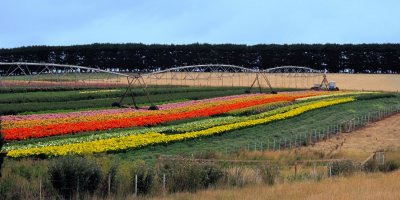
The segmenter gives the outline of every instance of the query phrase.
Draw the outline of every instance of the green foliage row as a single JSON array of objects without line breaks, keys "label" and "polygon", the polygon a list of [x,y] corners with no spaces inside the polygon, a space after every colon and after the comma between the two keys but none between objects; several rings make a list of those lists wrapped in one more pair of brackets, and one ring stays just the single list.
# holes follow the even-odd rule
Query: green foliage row
[{"label": "green foliage row", "polygon": [[[106,89],[84,90],[62,91],[40,91],[36,92],[14,93],[8,93],[0,95],[0,104],[13,104],[18,103],[41,102],[57,102],[74,101],[81,100],[100,99],[117,97],[121,97],[127,88],[115,88],[113,89]],[[218,91],[227,89],[230,90],[238,90],[243,89],[238,87],[231,88],[211,87],[162,87],[158,88],[154,87],[149,87],[148,91],[150,95],[168,94],[179,93],[199,92]],[[135,96],[146,96],[145,92],[141,88],[136,88],[132,90]],[[105,92],[100,92],[103,90]]]},{"label": "green foliage row", "polygon": [[[23,113],[26,112],[38,112],[45,113],[44,111],[58,110],[59,111],[65,110],[68,111],[76,111],[81,109],[94,108],[110,108],[113,102],[119,101],[119,98],[106,98],[102,99],[98,99],[84,100],[61,102],[34,102],[30,103],[10,104],[0,104],[0,114],[6,115]],[[243,94],[243,90],[239,89],[237,90],[226,90],[206,91],[196,92],[198,91],[190,92],[182,92],[172,93],[167,95],[163,94],[152,95],[151,98],[155,103],[162,102],[175,101],[181,99],[189,99],[195,100],[215,97],[232,95],[239,94]],[[139,96],[135,98],[136,104],[149,104],[146,96]],[[128,105],[132,105],[132,101],[130,97],[126,97],[123,103]]]},{"label": "green foliage row", "polygon": [[366,94],[360,95],[355,98],[358,100],[368,100],[384,98],[394,98],[399,96],[393,93],[379,93],[377,94]]}]

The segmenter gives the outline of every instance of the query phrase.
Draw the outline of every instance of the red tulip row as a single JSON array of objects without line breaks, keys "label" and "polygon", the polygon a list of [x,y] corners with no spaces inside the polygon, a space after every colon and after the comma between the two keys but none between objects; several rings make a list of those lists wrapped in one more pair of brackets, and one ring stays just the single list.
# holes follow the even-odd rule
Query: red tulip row
[{"label": "red tulip row", "polygon": [[306,95],[292,96],[282,96],[234,103],[230,104],[220,105],[176,113],[168,113],[157,115],[143,116],[133,117],[131,118],[115,119],[96,121],[69,123],[64,123],[30,127],[26,128],[15,128],[2,130],[5,140],[9,141],[12,140],[22,140],[30,138],[38,138],[57,135],[71,134],[88,131],[93,131],[108,130],[118,128],[124,128],[138,126],[156,125],[165,122],[193,118],[210,116],[223,113],[234,110],[267,103],[283,101],[292,101],[298,98],[306,97],[311,95],[304,94]]}]

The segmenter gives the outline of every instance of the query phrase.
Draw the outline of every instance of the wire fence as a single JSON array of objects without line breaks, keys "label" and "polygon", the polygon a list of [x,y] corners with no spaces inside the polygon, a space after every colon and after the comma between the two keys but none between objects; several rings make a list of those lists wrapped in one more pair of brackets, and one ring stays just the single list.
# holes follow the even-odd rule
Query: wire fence
[{"label": "wire fence", "polygon": [[[378,121],[395,114],[400,113],[400,104],[395,106],[391,106],[380,110],[370,112],[364,115],[355,117],[349,120],[340,122],[323,127],[306,131],[293,131],[291,135],[278,138],[265,140],[259,139],[240,146],[230,146],[223,149],[223,153],[229,154],[240,150],[255,151],[277,151],[311,145],[316,143],[330,138],[341,133],[350,133],[361,128],[370,123]],[[201,154],[206,153],[212,150],[207,150],[207,151],[198,153]]]},{"label": "wire fence", "polygon": [[[201,178],[195,176],[191,177],[192,173],[186,173],[187,177],[185,177],[187,183],[193,182],[194,191],[211,187],[217,188],[240,187],[247,185],[262,184],[271,184],[289,181],[302,180],[317,180],[332,176],[332,169],[330,163],[346,161],[342,159],[306,160],[284,165],[264,160],[227,160],[205,159],[195,159],[179,157],[171,157],[167,156],[159,159],[160,162],[191,163],[196,163],[202,165],[211,164],[217,166],[225,166],[221,168],[203,168],[210,172],[216,169],[222,169],[222,173],[217,182],[205,187],[198,184],[198,180],[203,183]],[[62,184],[65,186],[57,189],[57,193],[54,189],[46,188],[45,183],[50,181],[40,177],[37,181],[38,187],[29,189],[34,193],[34,199],[51,199],[56,197],[62,199],[63,197],[69,199],[90,199],[95,196],[112,198],[118,196],[118,189],[113,191],[113,187],[118,187],[123,183],[113,178],[111,174],[107,174],[103,183],[107,187],[103,187],[98,191],[90,191],[91,187],[88,182],[90,180],[79,177],[66,177],[61,180],[52,180],[53,186],[58,184],[56,182],[67,182],[70,184]],[[151,188],[155,189],[157,195],[163,195],[174,192],[173,188],[182,186],[175,180],[176,176],[166,173],[158,173],[160,174],[149,176],[153,178],[149,182],[143,174],[132,174],[129,182],[128,191],[124,191],[124,197],[136,197],[146,195],[145,191]],[[190,169],[190,164],[184,170],[192,170],[193,174],[197,172],[198,168]],[[274,183],[269,183],[267,179],[272,180]]]}]

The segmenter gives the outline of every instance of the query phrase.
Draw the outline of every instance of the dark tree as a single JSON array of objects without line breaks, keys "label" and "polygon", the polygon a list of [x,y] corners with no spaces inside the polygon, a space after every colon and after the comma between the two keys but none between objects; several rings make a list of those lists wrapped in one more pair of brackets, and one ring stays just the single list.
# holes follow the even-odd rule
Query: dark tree
[{"label": "dark tree", "polygon": [[100,44],[65,46],[34,46],[9,49],[0,49],[0,61],[5,62],[25,61],[34,62],[45,62],[73,64],[106,69],[117,69],[127,71],[139,70],[144,71],[150,71],[179,66],[198,64],[219,63],[237,65],[252,68],[265,69],[278,66],[289,65],[305,66],[317,69],[326,69],[332,72],[354,71],[356,73],[400,73],[400,44],[360,44],[356,45],[348,44],[297,44],[289,45],[263,44],[250,46],[246,45],[224,44],[201,44],[197,43],[185,45],[161,45],[157,44],[149,45],[128,43],[130,44]]}]

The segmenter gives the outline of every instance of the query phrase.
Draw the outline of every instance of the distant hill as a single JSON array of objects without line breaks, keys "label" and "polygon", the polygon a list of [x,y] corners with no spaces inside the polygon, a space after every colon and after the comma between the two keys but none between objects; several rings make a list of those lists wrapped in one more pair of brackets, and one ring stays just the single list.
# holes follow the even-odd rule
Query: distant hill
[{"label": "distant hill", "polygon": [[331,72],[376,73],[400,73],[400,44],[362,44],[356,45],[346,44],[342,45],[336,44],[309,44],[277,45],[273,44],[267,45],[263,44],[250,46],[246,45],[224,44],[196,44],[185,45],[160,45],[156,44],[152,45],[136,44],[100,44],[65,46],[35,46],[7,49],[0,49],[0,61],[5,62],[25,61],[34,62],[64,63],[111,69],[116,68],[129,71],[136,70],[141,70],[145,71],[163,69],[178,66],[197,64],[222,63],[243,66],[250,68],[260,68],[264,69],[277,66],[288,65],[306,66],[318,69],[327,69]]}]

